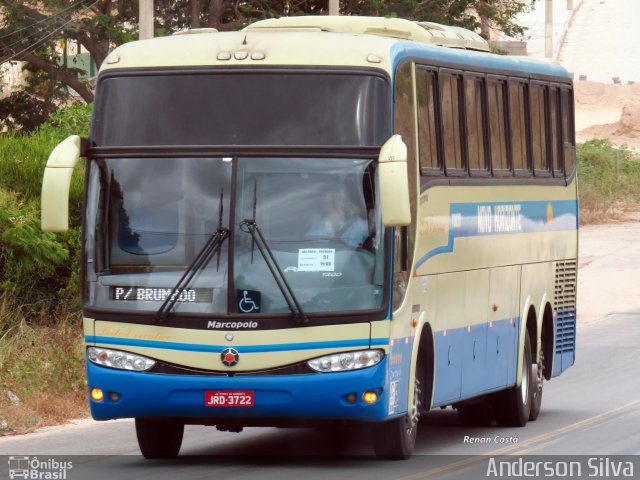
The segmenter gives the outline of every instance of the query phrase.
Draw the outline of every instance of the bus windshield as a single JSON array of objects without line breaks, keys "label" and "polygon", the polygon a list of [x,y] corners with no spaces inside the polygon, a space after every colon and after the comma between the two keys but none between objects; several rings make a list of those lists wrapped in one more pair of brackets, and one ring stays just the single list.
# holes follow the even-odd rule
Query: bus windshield
[{"label": "bus windshield", "polygon": [[365,72],[291,72],[213,71],[204,70],[188,73],[177,71],[108,75],[100,79],[97,90],[91,137],[96,146],[240,145],[353,146],[380,146],[388,137],[388,82],[384,77]]},{"label": "bus windshield", "polygon": [[160,308],[193,260],[219,228],[229,229],[229,237],[183,290],[177,293],[173,314],[241,314],[286,313],[289,307],[255,239],[241,225],[245,221],[255,222],[305,314],[372,310],[382,308],[384,274],[384,245],[373,160],[340,158],[220,157],[216,158],[128,158],[96,159],[90,163],[86,239],[87,307],[156,312]]}]

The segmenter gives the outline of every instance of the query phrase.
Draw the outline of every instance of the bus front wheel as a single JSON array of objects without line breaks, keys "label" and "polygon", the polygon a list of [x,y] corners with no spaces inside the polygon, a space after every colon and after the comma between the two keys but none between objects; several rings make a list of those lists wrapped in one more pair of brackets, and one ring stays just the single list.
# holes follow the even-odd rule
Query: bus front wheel
[{"label": "bus front wheel", "polygon": [[536,383],[534,379],[534,371],[532,357],[532,351],[530,337],[528,331],[525,331],[524,348],[522,362],[522,378],[520,386],[511,388],[507,390],[495,394],[493,405],[494,417],[498,425],[508,427],[522,427],[526,424],[530,416],[532,406],[533,394],[533,388]]},{"label": "bus front wheel", "polygon": [[135,418],[136,433],[140,450],[143,456],[148,459],[159,458],[172,458],[177,456],[182,443],[184,431],[184,424],[174,419],[154,418]]},{"label": "bus front wheel", "polygon": [[410,412],[402,417],[398,417],[375,426],[373,430],[373,444],[376,455],[381,458],[395,460],[401,460],[408,459],[411,455],[415,447],[419,417],[421,409],[421,381],[418,375],[415,381],[415,387],[413,405]]}]

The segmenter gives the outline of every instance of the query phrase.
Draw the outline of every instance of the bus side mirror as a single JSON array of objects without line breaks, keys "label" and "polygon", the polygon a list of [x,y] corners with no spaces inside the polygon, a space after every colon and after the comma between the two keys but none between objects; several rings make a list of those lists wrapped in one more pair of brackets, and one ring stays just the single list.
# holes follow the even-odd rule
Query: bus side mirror
[{"label": "bus side mirror", "polygon": [[379,164],[378,168],[382,222],[386,227],[397,226],[405,226],[411,223],[409,187],[407,164],[407,148],[400,135],[393,135],[382,147],[378,160]]},{"label": "bus side mirror", "polygon": [[62,232],[68,230],[69,192],[73,170],[80,158],[81,152],[81,138],[75,135],[69,137],[56,146],[49,157],[45,169],[42,186],[41,197],[41,227],[43,231]]}]

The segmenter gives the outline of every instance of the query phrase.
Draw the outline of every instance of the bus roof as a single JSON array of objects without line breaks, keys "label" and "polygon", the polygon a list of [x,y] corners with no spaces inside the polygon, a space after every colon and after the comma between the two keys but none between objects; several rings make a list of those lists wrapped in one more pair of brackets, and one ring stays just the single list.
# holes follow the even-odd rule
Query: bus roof
[{"label": "bus roof", "polygon": [[397,18],[372,17],[360,16],[297,16],[263,20],[253,23],[244,30],[252,30],[277,29],[283,30],[292,29],[313,29],[330,32],[336,32],[377,35],[448,47],[484,51],[490,51],[489,44],[479,35],[472,31],[463,28],[444,25],[431,22],[418,22]]},{"label": "bus roof", "polygon": [[[197,31],[124,44],[113,51],[101,67],[101,73],[113,69],[217,67],[255,67],[306,66],[365,67],[383,70],[390,74],[398,63],[409,57],[430,64],[464,67],[464,65],[495,73],[507,72],[519,75],[543,75],[569,79],[570,75],[560,66],[550,62],[532,60],[526,57],[514,57],[457,48],[442,48],[442,43],[408,40],[429,31],[419,23],[398,19],[373,19],[381,22],[372,22],[372,17],[295,17],[260,21],[239,32]],[[446,26],[447,32],[462,31],[475,36],[471,31]],[[412,34],[407,37],[401,35],[402,26]]]}]

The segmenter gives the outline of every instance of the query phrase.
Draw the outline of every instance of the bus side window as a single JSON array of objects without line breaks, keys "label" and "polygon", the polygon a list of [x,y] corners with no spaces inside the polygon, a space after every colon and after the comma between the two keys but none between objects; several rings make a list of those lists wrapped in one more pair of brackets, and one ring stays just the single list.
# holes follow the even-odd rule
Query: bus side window
[{"label": "bus side window", "polygon": [[488,164],[485,147],[484,104],[484,80],[482,77],[470,76],[466,76],[464,88],[465,94],[465,103],[468,161],[471,174],[486,174],[488,171]]},{"label": "bus side window", "polygon": [[547,118],[547,86],[532,83],[530,89],[530,111],[531,133],[532,157],[534,169],[534,174],[538,176],[546,176],[550,174],[547,144],[547,127],[548,123]]},{"label": "bus side window", "polygon": [[560,129],[562,124],[560,114],[560,101],[559,88],[556,86],[551,86],[549,90],[549,109],[550,123],[549,121],[550,131],[551,157],[554,176],[564,177],[563,159],[562,133]]},{"label": "bus side window", "polygon": [[506,83],[504,80],[488,78],[488,121],[490,133],[490,147],[492,168],[494,175],[508,175],[510,172],[509,160],[507,152],[506,102]]},{"label": "bus side window", "polygon": [[418,128],[419,146],[420,164],[422,172],[426,174],[442,174],[442,164],[440,160],[439,151],[438,125],[436,114],[436,90],[437,83],[436,72],[425,68],[418,67],[416,73],[416,81],[418,112]]},{"label": "bus side window", "polygon": [[414,65],[410,63],[404,63],[397,68],[395,80],[394,105],[394,133],[399,133],[407,146],[407,163],[409,182],[409,193],[411,201],[411,226],[395,229],[394,250],[393,302],[394,309],[402,303],[409,278],[407,272],[409,259],[412,258],[416,240],[416,225],[418,193],[418,170],[416,146],[416,136],[417,130],[415,120],[416,113],[415,108],[416,104],[414,83],[416,82]]},{"label": "bus side window", "polygon": [[572,92],[567,88],[561,88],[561,102],[562,130],[564,157],[565,171],[567,175],[571,174],[575,166],[575,143],[573,127],[574,126]]},{"label": "bus side window", "polygon": [[449,73],[440,72],[440,95],[442,118],[442,131],[444,158],[445,167],[447,175],[460,175],[465,173],[465,167],[462,149],[462,131],[460,102],[461,84],[461,75]]},{"label": "bus side window", "polygon": [[530,173],[530,166],[528,158],[527,145],[527,115],[526,111],[527,83],[515,80],[509,81],[509,115],[511,131],[511,156],[515,174],[526,175]]}]

